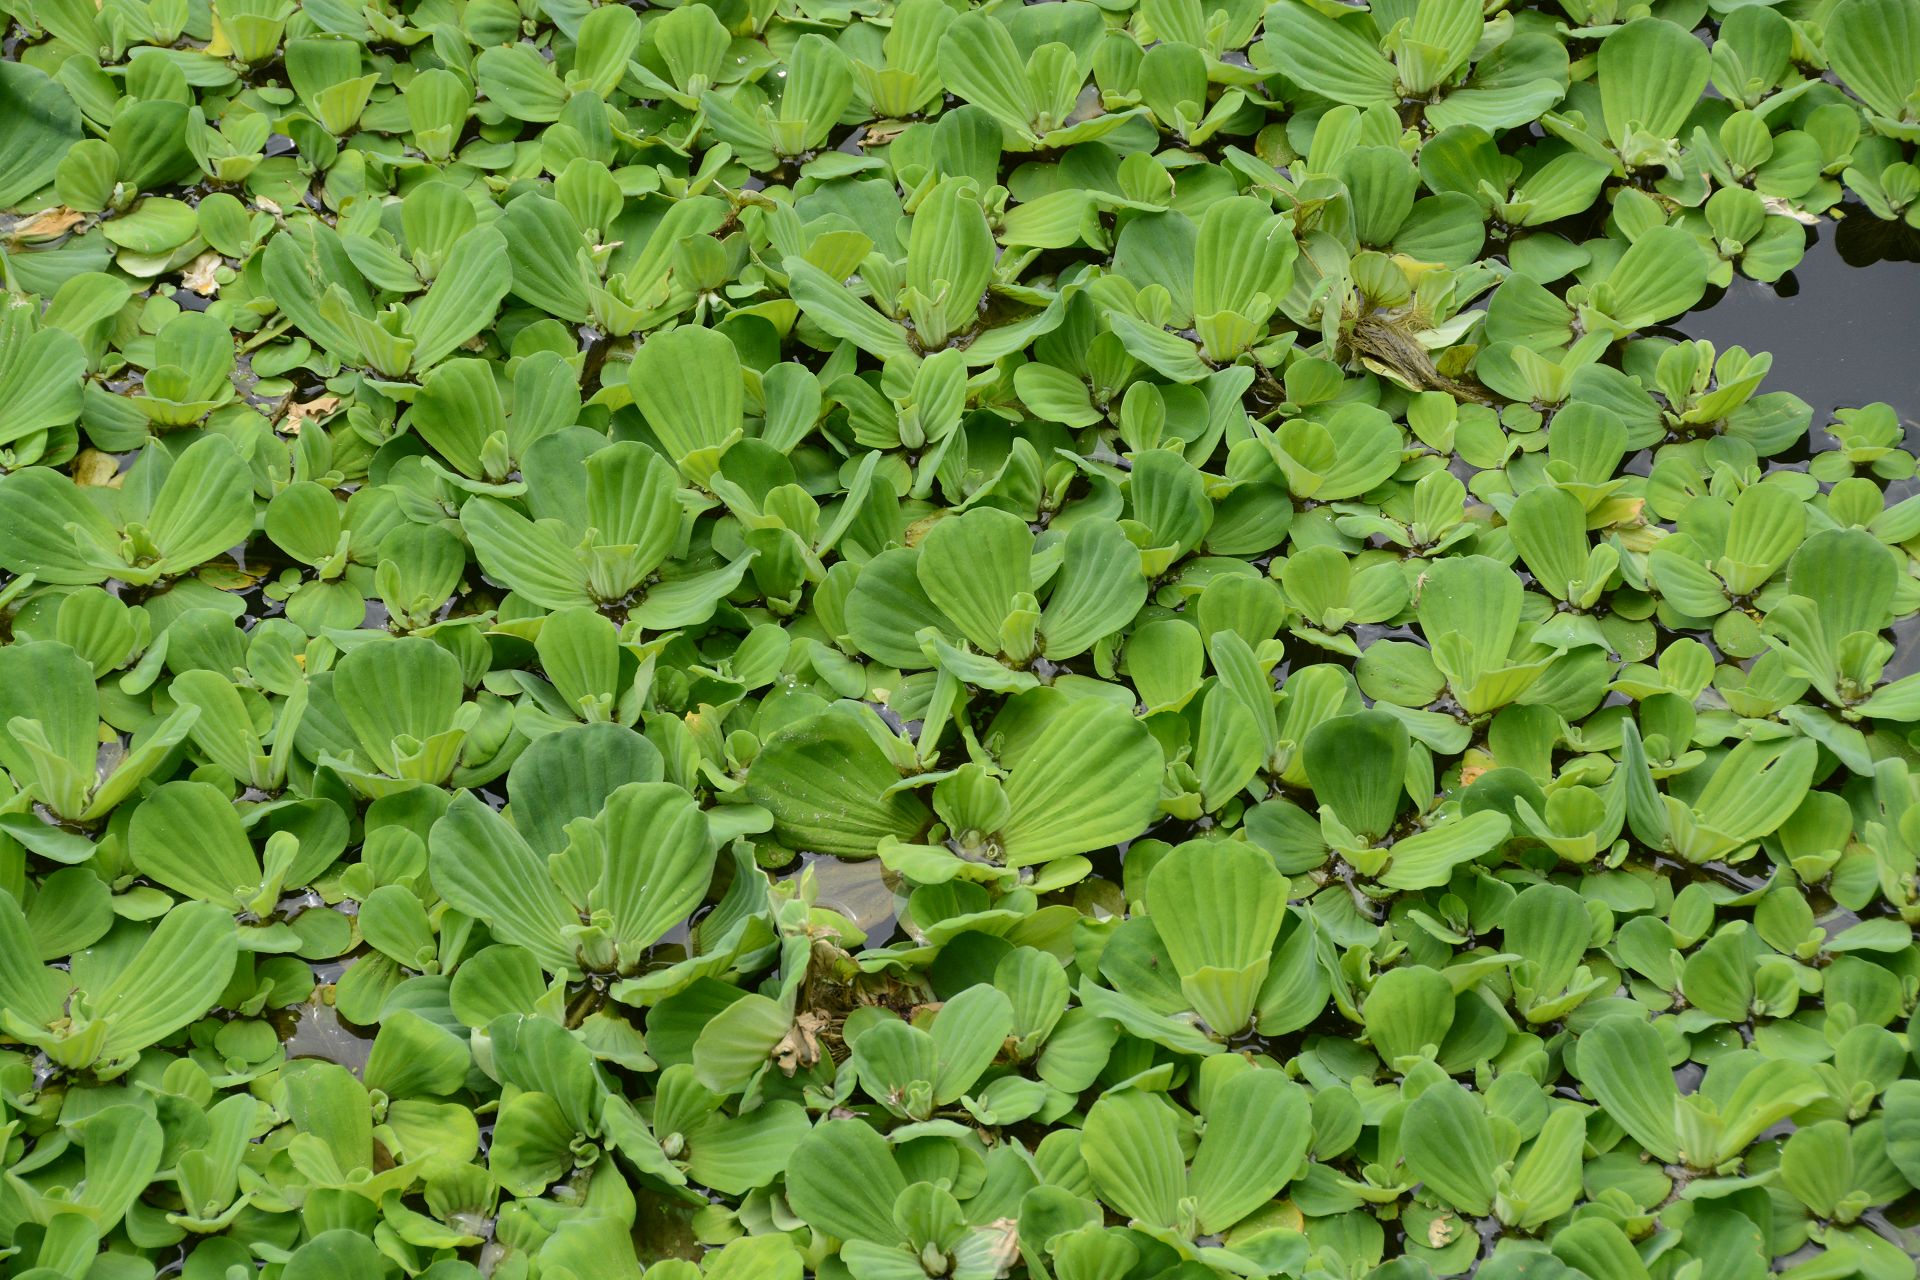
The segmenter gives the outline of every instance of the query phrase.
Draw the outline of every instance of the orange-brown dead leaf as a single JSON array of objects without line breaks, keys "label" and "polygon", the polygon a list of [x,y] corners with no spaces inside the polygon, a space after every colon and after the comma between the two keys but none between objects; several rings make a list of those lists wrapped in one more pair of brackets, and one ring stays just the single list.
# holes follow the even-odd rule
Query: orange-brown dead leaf
[{"label": "orange-brown dead leaf", "polygon": [[279,429],[283,434],[298,435],[307,419],[318,420],[331,415],[340,407],[340,397],[327,394],[306,402],[289,402],[284,418]]},{"label": "orange-brown dead leaf", "polygon": [[86,214],[62,205],[47,209],[14,223],[10,235],[16,241],[43,241],[58,238],[86,220]]},{"label": "orange-brown dead leaf", "polygon": [[191,261],[182,272],[182,283],[184,287],[203,297],[214,296],[220,285],[214,273],[225,261],[216,251],[208,250]]}]

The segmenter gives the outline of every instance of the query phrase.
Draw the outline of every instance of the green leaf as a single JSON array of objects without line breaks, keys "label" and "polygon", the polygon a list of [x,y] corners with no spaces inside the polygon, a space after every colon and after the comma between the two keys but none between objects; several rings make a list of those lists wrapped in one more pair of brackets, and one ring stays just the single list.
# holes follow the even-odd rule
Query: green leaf
[{"label": "green leaf", "polygon": [[[1678,227],[1662,226],[1645,231],[1619,259],[1603,284],[1594,291],[1594,306],[1624,330],[1640,329],[1677,317],[1694,306],[1705,293],[1710,267],[1704,252],[1692,235]],[[1704,53],[1704,48],[1690,35],[1681,33],[1688,44]]]},{"label": "green leaf", "polygon": [[559,119],[568,95],[550,64],[528,43],[510,43],[483,50],[473,63],[479,88],[487,98],[498,103],[513,119],[547,124]]},{"label": "green leaf", "polygon": [[1155,1094],[1129,1089],[1105,1093],[1088,1112],[1081,1151],[1101,1198],[1120,1213],[1147,1226],[1170,1227],[1177,1226],[1186,1183],[1176,1113]]},{"label": "green leaf", "polygon": [[1551,1243],[1553,1254],[1574,1269],[1575,1276],[1583,1274],[1594,1280],[1648,1280],[1649,1272],[1625,1232],[1611,1221],[1596,1216],[1573,1222],[1554,1234]]},{"label": "green leaf", "polygon": [[234,921],[228,911],[208,903],[185,903],[169,911],[120,973],[95,995],[94,1012],[110,1026],[102,1052],[109,1058],[122,1058],[158,1042],[209,1011],[232,978],[238,942]]},{"label": "green leaf", "polygon": [[1431,1085],[1409,1104],[1401,1125],[1402,1152],[1409,1172],[1442,1200],[1470,1217],[1486,1216],[1493,1203],[1496,1162],[1491,1125],[1483,1107],[1466,1090],[1450,1079]]},{"label": "green leaf", "polygon": [[1489,852],[1507,838],[1512,826],[1504,813],[1490,810],[1476,813],[1456,821],[1447,821],[1394,842],[1387,871],[1376,878],[1385,887],[1404,890],[1434,888],[1448,883],[1454,869]]},{"label": "green leaf", "polygon": [[1920,1081],[1904,1079],[1890,1084],[1883,1097],[1884,1131],[1887,1156],[1911,1185],[1920,1188]]},{"label": "green leaf", "polygon": [[1160,933],[1192,1006],[1216,1033],[1229,1037],[1248,1026],[1286,910],[1287,881],[1275,869],[1271,858],[1253,845],[1237,842],[1195,842],[1183,845],[1155,864],[1147,883],[1146,900],[1149,913],[1165,923]]},{"label": "green leaf", "polygon": [[[597,817],[615,793],[629,784],[656,783],[664,776],[664,762],[657,746],[639,734],[616,724],[580,725],[541,736],[517,757],[507,779],[513,799],[513,825],[542,857],[556,854],[568,845],[567,826],[576,819]],[[552,628],[558,614],[546,624]]]},{"label": "green leaf", "polygon": [[1562,1105],[1552,1110],[1515,1166],[1510,1180],[1494,1206],[1501,1219],[1525,1230],[1561,1216],[1576,1203],[1582,1192],[1582,1160],[1587,1132],[1585,1115],[1576,1106]]},{"label": "green leaf", "polygon": [[672,458],[679,461],[701,450],[721,448],[741,429],[743,391],[739,357],[733,343],[715,330],[683,326],[649,338],[636,353],[629,376],[635,400]]},{"label": "green leaf", "polygon": [[55,584],[86,584],[106,581],[119,570],[121,538],[118,531],[96,503],[87,500],[72,482],[50,467],[28,467],[0,479],[0,564],[16,574],[32,574],[42,581]]},{"label": "green leaf", "polygon": [[[0,646],[0,724],[35,723],[44,737],[49,754],[91,775],[99,729],[99,704],[90,667],[69,646],[48,640]],[[0,738],[0,762],[21,783],[33,777],[38,770],[36,756],[25,749],[16,726]]]},{"label": "green leaf", "polygon": [[796,1147],[786,1173],[786,1198],[793,1211],[815,1228],[845,1240],[859,1239],[881,1244],[902,1242],[903,1237],[893,1218],[893,1207],[908,1186],[883,1136],[858,1120],[828,1120],[809,1133]]},{"label": "green leaf", "polygon": [[184,450],[169,471],[145,523],[161,554],[154,567],[163,574],[183,573],[244,541],[254,526],[251,478],[247,462],[225,437],[209,434]]},{"label": "green leaf", "polygon": [[1575,1069],[1583,1087],[1597,1100],[1606,1113],[1655,1158],[1670,1164],[1679,1157],[1675,1113],[1680,1100],[1662,1040],[1651,1024],[1634,1015],[1603,1018],[1579,1037]]},{"label": "green leaf", "polygon": [[52,180],[62,158],[82,136],[81,111],[66,90],[43,71],[20,62],[10,61],[0,65],[0,124],[10,141],[0,162],[0,205],[15,206]]},{"label": "green leaf", "polygon": [[1038,111],[1025,61],[1005,25],[984,15],[968,13],[951,24],[941,38],[938,59],[940,75],[950,90],[966,100],[991,112],[1005,128],[1023,134],[1029,142],[1038,141],[1030,126]]},{"label": "green leaf", "polygon": [[666,782],[627,784],[610,795],[600,821],[606,851],[605,904],[614,921],[613,936],[620,955],[636,958],[674,926],[687,918],[705,897],[717,854],[706,817],[686,791]]},{"label": "green leaf", "polygon": [[879,314],[821,269],[806,261],[795,258],[784,264],[790,276],[789,290],[793,299],[810,319],[833,337],[848,341],[879,360],[912,359],[915,355],[902,328]]},{"label": "green leaf", "polygon": [[414,340],[413,363],[418,370],[430,368],[493,323],[497,307],[512,285],[513,271],[505,237],[493,227],[477,227],[462,236],[441,266],[427,293],[409,306],[408,330]]},{"label": "green leaf", "polygon": [[928,599],[976,647],[988,653],[1001,652],[1003,628],[1017,596],[1032,593],[1033,535],[1018,517],[992,507],[978,507],[962,515],[938,521],[922,539],[916,575]]},{"label": "green leaf", "polygon": [[462,701],[462,672],[457,658],[434,642],[418,637],[407,637],[359,646],[340,660],[333,691],[362,751],[383,774],[399,777],[403,753],[452,728],[454,716]]},{"label": "green leaf", "polygon": [[929,809],[913,790],[889,790],[900,781],[901,773],[852,713],[834,710],[806,720],[772,737],[753,762],[746,779],[747,794],[753,802],[773,814],[776,836],[791,847],[855,857],[871,857],[884,837],[913,840],[932,818]]},{"label": "green leaf", "polygon": [[95,1111],[74,1127],[84,1148],[85,1176],[76,1202],[98,1230],[105,1232],[117,1225],[160,1169],[166,1137],[159,1121],[135,1105],[115,1104]]},{"label": "green leaf", "polygon": [[1362,1009],[1367,1035],[1384,1062],[1396,1067],[1439,1047],[1454,1021],[1454,993],[1451,985],[1441,973],[1422,965],[1392,968],[1377,979]]},{"label": "green leaf", "polygon": [[1568,490],[1552,485],[1540,485],[1521,495],[1508,514],[1508,523],[1516,548],[1539,584],[1557,599],[1568,600],[1575,584],[1584,578],[1588,560],[1585,508]]},{"label": "green leaf", "polygon": [[1048,715],[1039,734],[1002,758],[1012,773],[1005,787],[1011,814],[1000,835],[1008,867],[1028,866],[1113,845],[1140,835],[1152,822],[1160,807],[1158,780],[1163,766],[1162,751],[1145,725],[1124,710],[1098,699],[1074,700]]},{"label": "green leaf", "polygon": [[1332,810],[1348,828],[1367,840],[1379,840],[1391,829],[1404,795],[1409,736],[1402,722],[1384,712],[1370,711],[1323,721],[1308,732],[1303,749],[1307,773],[1317,798]]},{"label": "green leaf", "polygon": [[[1267,1202],[1302,1168],[1312,1134],[1312,1108],[1307,1090],[1277,1070],[1241,1070],[1212,1091],[1206,1106],[1205,1125],[1190,1173],[1190,1188],[1198,1209],[1198,1226],[1203,1233],[1225,1232]],[[1231,1062],[1223,1057],[1208,1062]]]},{"label": "green leaf", "polygon": [[80,415],[84,399],[82,381],[88,357],[75,336],[55,328],[30,329],[30,309],[12,308],[0,320],[0,377],[0,444],[8,444],[40,432],[70,424]]},{"label": "green leaf", "polygon": [[1013,1028],[1013,1009],[1006,995],[993,986],[973,986],[945,1002],[935,1018],[931,1031],[936,1063],[933,1079],[933,1101],[940,1106],[949,1104],[971,1090],[1002,1049]]},{"label": "green leaf", "polygon": [[506,239],[512,291],[527,302],[556,317],[574,323],[584,323],[590,314],[592,290],[597,284],[579,229],[558,201],[530,193],[507,204],[500,218]]},{"label": "green leaf", "polygon": [[1836,75],[1877,114],[1895,119],[1913,119],[1912,97],[1916,83],[1920,81],[1920,22],[1908,7],[1895,0],[1843,0],[1826,18],[1824,50]]},{"label": "green leaf", "polygon": [[938,1069],[938,1052],[932,1037],[918,1028],[896,1020],[887,1020],[863,1032],[854,1043],[851,1063],[865,1092],[896,1115],[910,1120],[927,1120],[933,1112],[933,1081]]},{"label": "green leaf", "polygon": [[1336,19],[1300,0],[1283,0],[1266,14],[1266,47],[1288,79],[1323,97],[1360,108],[1394,101],[1396,71],[1364,33],[1360,22]]},{"label": "green leaf", "polygon": [[1597,63],[1602,112],[1608,135],[1619,146],[1638,131],[1660,139],[1673,138],[1698,100],[1709,76],[1710,58],[1707,48],[1682,26],[1660,19],[1643,17],[1618,28],[1602,42]]},{"label": "green leaf", "polygon": [[1149,587],[1138,550],[1115,521],[1085,521],[1075,525],[1067,537],[1062,564],[1047,599],[1039,623],[1040,648],[1046,659],[1057,662],[1076,657],[1132,621],[1146,600]]},{"label": "green leaf", "polygon": [[435,886],[449,902],[476,919],[485,920],[498,939],[528,949],[547,972],[558,974],[577,973],[579,964],[567,930],[580,922],[578,914],[557,891],[545,864],[513,827],[470,792],[458,796],[431,830],[430,845]]},{"label": "green leaf", "polygon": [[212,786],[196,782],[170,782],[154,790],[134,811],[129,837],[130,853],[141,873],[174,891],[237,911],[259,888],[262,872],[240,817],[229,800]]}]

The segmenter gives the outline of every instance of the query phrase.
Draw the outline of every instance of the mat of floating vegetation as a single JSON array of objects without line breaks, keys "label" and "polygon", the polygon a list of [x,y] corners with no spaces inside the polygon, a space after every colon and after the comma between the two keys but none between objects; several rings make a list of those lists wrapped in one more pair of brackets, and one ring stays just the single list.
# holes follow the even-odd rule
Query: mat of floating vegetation
[{"label": "mat of floating vegetation", "polygon": [[0,0],[0,1274],[30,1280],[1209,1280],[1913,1280],[1920,1243],[1920,499],[1910,415],[1920,411],[1920,0],[1373,0],[995,0],[371,0]]}]

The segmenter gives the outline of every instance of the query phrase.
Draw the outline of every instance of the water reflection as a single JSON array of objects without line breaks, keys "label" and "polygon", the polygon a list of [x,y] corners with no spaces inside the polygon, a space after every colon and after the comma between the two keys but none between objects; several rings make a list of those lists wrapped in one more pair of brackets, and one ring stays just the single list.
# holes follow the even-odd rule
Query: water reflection
[{"label": "water reflection", "polygon": [[898,910],[901,903],[879,858],[853,860],[809,853],[803,855],[802,866],[794,870],[811,869],[819,888],[818,906],[836,911],[850,920],[865,933],[867,947],[883,947],[898,936]]},{"label": "water reflection", "polygon": [[375,1029],[348,1022],[339,1014],[333,1002],[337,983],[354,961],[351,956],[312,965],[317,984],[306,1001],[270,1014],[289,1059],[316,1059],[345,1066],[357,1076],[363,1074],[371,1052]]},{"label": "water reflection", "polygon": [[1920,289],[1915,288],[1915,263],[1920,261],[1920,231],[1876,219],[1857,206],[1842,206],[1849,216],[1836,225],[1825,222],[1813,229],[1803,263],[1773,286],[1736,276],[1728,289],[1711,291],[1702,307],[1673,323],[1673,328],[1689,337],[1773,354],[1773,365],[1764,389],[1791,391],[1814,408],[1814,451],[1832,447],[1822,430],[1834,409],[1885,400],[1904,418],[1920,417],[1920,372],[1912,359],[1912,335],[1920,326]]},{"label": "water reflection", "polygon": [[374,1029],[361,1027],[342,1018],[331,1001],[332,988],[320,988],[305,1002],[286,1011],[279,1021],[282,1040],[289,1060],[316,1059],[344,1066],[357,1076],[363,1074],[371,1053]]}]

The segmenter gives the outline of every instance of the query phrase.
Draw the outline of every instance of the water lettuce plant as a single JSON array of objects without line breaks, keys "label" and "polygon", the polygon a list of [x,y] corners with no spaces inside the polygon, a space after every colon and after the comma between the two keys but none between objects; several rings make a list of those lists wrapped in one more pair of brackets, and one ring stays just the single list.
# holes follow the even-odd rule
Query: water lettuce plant
[{"label": "water lettuce plant", "polygon": [[1815,406],[1762,351],[1690,338],[1688,314],[1726,289],[1788,288],[1814,237],[1920,228],[1920,5],[1914,0],[1371,0],[686,0],[0,0],[0,1275],[28,1280],[1448,1280],[1915,1280],[1920,1234],[1920,505],[1908,402]]}]

